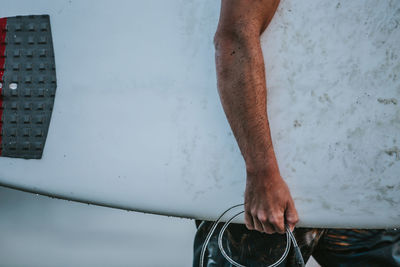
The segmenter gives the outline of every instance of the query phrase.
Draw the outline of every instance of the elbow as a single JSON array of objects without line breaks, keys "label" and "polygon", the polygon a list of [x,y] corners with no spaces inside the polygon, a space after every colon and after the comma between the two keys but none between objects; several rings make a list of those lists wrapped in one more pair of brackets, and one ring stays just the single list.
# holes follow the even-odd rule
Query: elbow
[{"label": "elbow", "polygon": [[242,47],[247,46],[251,47],[255,42],[259,42],[260,38],[260,32],[252,29],[252,27],[248,27],[244,25],[238,26],[233,25],[232,27],[226,28],[218,28],[214,36],[213,42],[216,50],[220,49],[220,48],[226,44],[230,45],[234,45],[236,44],[242,46]]}]

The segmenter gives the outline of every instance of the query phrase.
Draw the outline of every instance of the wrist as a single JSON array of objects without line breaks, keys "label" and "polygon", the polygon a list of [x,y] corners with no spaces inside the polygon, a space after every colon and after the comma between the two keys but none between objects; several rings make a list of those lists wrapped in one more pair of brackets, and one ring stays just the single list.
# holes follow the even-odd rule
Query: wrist
[{"label": "wrist", "polygon": [[274,173],[278,172],[279,174],[279,169],[277,161],[275,155],[274,151],[272,149],[260,157],[253,159],[245,159],[246,170],[248,174],[258,174],[262,175],[263,174]]},{"label": "wrist", "polygon": [[263,164],[255,164],[257,165],[251,164],[246,164],[246,170],[247,178],[250,179],[255,179],[270,180],[278,178],[280,178],[280,174],[278,165],[275,160],[272,162],[267,162]]},{"label": "wrist", "polygon": [[257,144],[253,144],[252,146],[248,146],[246,150],[242,151],[242,154],[245,161],[247,171],[251,173],[264,173],[278,170],[275,154],[273,147],[272,142],[266,139],[264,142],[257,142]]}]

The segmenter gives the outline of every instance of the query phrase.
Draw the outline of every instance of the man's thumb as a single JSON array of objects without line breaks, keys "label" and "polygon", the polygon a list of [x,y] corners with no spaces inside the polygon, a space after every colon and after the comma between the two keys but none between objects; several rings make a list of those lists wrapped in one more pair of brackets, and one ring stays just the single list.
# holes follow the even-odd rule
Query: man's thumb
[{"label": "man's thumb", "polygon": [[291,201],[290,201],[285,212],[285,215],[286,223],[289,227],[291,231],[293,231],[295,226],[299,220],[298,216],[294,203]]}]

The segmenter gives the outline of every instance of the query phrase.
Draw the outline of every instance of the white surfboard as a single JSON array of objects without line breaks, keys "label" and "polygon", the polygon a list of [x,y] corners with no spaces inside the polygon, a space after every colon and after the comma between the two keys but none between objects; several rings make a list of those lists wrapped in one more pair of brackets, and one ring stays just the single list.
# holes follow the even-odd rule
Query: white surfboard
[{"label": "white surfboard", "polygon": [[[50,14],[57,74],[57,93],[42,159],[0,158],[0,185],[56,197],[124,209],[174,216],[213,220],[229,206],[243,202],[245,179],[244,163],[220,104],[216,86],[213,40],[219,14],[219,0],[187,1],[183,0],[159,1],[41,1],[15,0],[2,3],[0,17],[36,14]],[[268,96],[268,111],[274,147],[282,176],[288,182],[300,216],[299,226],[320,227],[350,227],[383,228],[400,226],[400,25],[400,2],[356,0],[349,2],[282,0],[275,16],[261,39],[266,65]]]}]

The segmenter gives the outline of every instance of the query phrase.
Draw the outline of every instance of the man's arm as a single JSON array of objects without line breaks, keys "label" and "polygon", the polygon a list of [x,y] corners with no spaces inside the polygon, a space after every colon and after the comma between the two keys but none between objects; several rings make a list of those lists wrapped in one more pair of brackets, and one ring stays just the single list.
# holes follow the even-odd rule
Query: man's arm
[{"label": "man's arm", "polygon": [[222,0],[221,13],[217,31],[214,40],[219,95],[226,115],[245,161],[247,174],[245,197],[245,220],[247,228],[269,233],[279,232],[284,233],[284,221],[292,228],[298,222],[298,218],[292,197],[286,184],[280,175],[271,139],[266,106],[266,87],[264,61],[260,44],[260,36],[271,20],[279,3],[279,0]]}]

